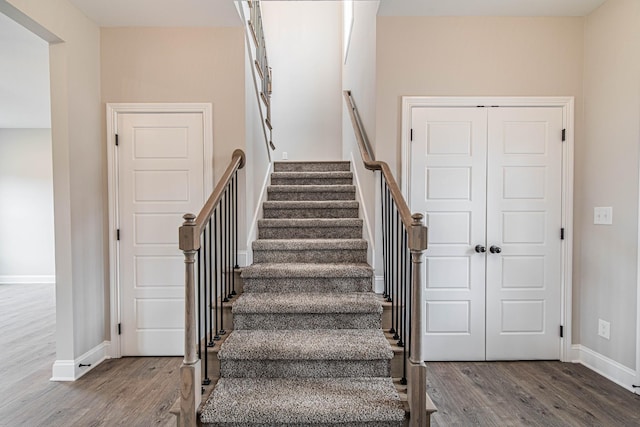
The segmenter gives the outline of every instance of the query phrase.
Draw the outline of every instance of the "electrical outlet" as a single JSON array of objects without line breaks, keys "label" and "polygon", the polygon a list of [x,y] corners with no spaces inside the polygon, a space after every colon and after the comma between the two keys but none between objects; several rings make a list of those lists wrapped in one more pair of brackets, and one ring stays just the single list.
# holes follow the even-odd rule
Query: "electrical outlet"
[{"label": "electrical outlet", "polygon": [[288,158],[288,153],[286,152],[282,152],[282,160],[287,160]]},{"label": "electrical outlet", "polygon": [[598,335],[608,340],[610,339],[610,322],[604,321],[606,320],[599,319],[598,324]]},{"label": "electrical outlet", "polygon": [[603,225],[612,225],[612,207],[594,207],[594,224]]}]

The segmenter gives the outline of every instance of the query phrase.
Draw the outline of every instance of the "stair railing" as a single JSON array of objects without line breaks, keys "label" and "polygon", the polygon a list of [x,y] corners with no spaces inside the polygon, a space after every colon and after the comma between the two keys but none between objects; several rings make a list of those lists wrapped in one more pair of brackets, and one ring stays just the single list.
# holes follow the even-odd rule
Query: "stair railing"
[{"label": "stair railing", "polygon": [[[263,126],[264,135],[271,149],[276,150],[272,140],[273,129],[272,124],[271,110],[272,80],[273,78],[272,69],[269,65],[260,2],[250,0],[246,2],[249,10],[249,18],[247,21],[242,3],[239,8],[242,20],[246,22],[246,33],[251,35],[250,39],[253,40],[254,49],[252,49],[247,35],[247,47],[252,61],[255,68],[252,67],[252,73],[259,105],[262,102],[264,106],[259,108]],[[267,137],[267,129],[269,134]]]},{"label": "stair railing", "polygon": [[384,282],[384,296],[391,305],[391,328],[389,332],[397,342],[398,346],[403,348],[403,374],[402,383],[407,385],[407,393],[410,415],[410,426],[427,426],[427,409],[426,368],[422,347],[422,339],[424,335],[423,312],[422,256],[427,247],[427,228],[423,223],[423,215],[419,213],[412,214],[387,163],[375,160],[366,133],[350,91],[343,92],[361,156],[366,169],[381,172],[382,228],[382,243]]},{"label": "stair railing", "polygon": [[224,328],[224,306],[235,294],[235,270],[238,266],[238,170],[245,166],[245,153],[237,148],[233,153],[230,163],[198,215],[188,213],[183,216],[185,221],[179,229],[179,248],[183,251],[185,259],[185,300],[184,359],[180,369],[181,380],[179,425],[193,427],[197,426],[197,411],[200,403],[202,386],[211,384],[207,353],[226,332]]}]

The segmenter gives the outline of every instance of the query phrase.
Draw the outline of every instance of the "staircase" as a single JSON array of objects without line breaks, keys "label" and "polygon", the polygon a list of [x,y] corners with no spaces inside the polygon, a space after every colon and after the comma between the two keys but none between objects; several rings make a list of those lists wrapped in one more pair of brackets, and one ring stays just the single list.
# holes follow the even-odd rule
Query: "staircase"
[{"label": "staircase", "polygon": [[362,239],[363,222],[358,217],[358,210],[349,162],[275,162],[267,199],[263,206],[264,219],[258,222],[258,240],[253,243],[254,264],[243,270],[244,293],[234,302],[232,307],[234,329],[219,349],[220,378],[213,392],[202,408],[200,421],[203,426],[360,426],[375,427],[404,425],[406,416],[404,406],[390,376],[393,351],[381,328],[383,309],[381,299],[372,292],[373,272],[367,261],[367,242]]}]

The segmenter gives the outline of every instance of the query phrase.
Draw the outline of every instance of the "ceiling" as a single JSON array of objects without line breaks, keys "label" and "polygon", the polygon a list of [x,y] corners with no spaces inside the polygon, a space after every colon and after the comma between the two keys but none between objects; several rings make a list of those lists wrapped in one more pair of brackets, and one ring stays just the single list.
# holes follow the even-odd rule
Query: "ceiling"
[{"label": "ceiling", "polygon": [[[238,26],[240,22],[233,0],[69,0],[99,26]],[[607,0],[380,0],[379,15],[387,16],[585,16],[598,7]]]}]

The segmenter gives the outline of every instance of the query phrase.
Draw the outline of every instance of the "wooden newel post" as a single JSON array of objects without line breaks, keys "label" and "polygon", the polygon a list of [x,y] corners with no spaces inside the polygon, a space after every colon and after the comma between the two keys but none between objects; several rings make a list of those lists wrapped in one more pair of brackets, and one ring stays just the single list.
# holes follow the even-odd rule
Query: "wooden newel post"
[{"label": "wooden newel post", "polygon": [[424,360],[422,340],[424,336],[424,330],[425,326],[423,322],[424,303],[423,298],[424,287],[422,282],[422,256],[427,247],[428,230],[423,224],[423,214],[417,213],[412,215],[412,223],[409,240],[409,247],[411,252],[412,272],[411,295],[411,305],[412,309],[411,318],[410,354],[408,368],[408,399],[410,410],[410,427],[423,427],[429,425],[430,419],[427,410],[426,367]]},{"label": "wooden newel post", "polygon": [[196,322],[195,315],[196,311],[195,288],[195,256],[199,247],[199,235],[195,222],[196,216],[192,214],[184,214],[185,221],[179,230],[179,246],[185,257],[185,321],[184,326],[185,340],[184,359],[180,369],[181,383],[181,395],[179,425],[186,427],[195,427],[197,423],[197,410],[201,401],[200,384],[201,373],[200,368],[200,361],[197,356],[196,345],[197,340],[196,333]]}]

